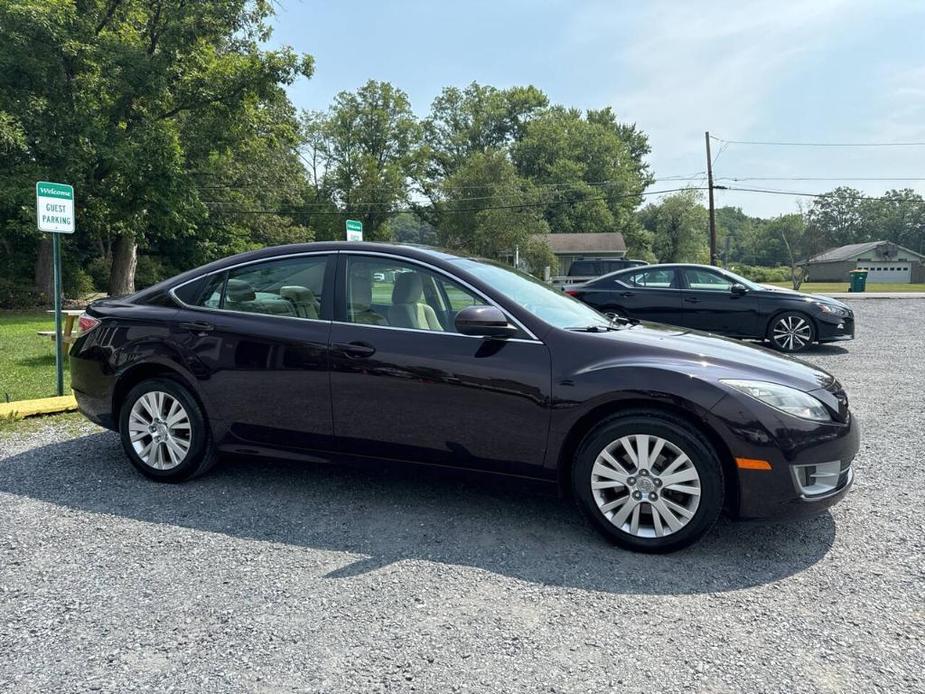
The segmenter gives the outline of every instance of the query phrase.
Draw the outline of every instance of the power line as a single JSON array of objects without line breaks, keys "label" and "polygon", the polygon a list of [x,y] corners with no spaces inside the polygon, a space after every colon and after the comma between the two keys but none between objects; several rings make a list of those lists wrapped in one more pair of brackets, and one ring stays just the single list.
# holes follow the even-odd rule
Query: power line
[{"label": "power line", "polygon": [[[786,195],[816,198],[827,198],[835,196],[833,192],[823,193],[814,193],[761,188],[752,188],[728,186],[717,186],[717,190],[723,190],[741,192],[748,192],[765,194]],[[884,196],[871,196],[860,194],[862,195],[852,195],[851,198],[857,200],[882,201],[888,201],[891,199]],[[918,204],[922,203],[925,204],[925,201],[907,201]]]},{"label": "power line", "polygon": [[760,177],[748,176],[744,177],[722,176],[715,179],[722,180],[739,182],[750,181],[843,181],[847,182],[854,181],[858,182],[881,181],[907,181],[912,182],[921,181],[925,181],[925,177]]},{"label": "power line", "polygon": [[[615,196],[600,196],[569,200],[549,200],[538,202],[463,208],[448,207],[445,211],[449,213],[478,212],[489,210],[532,208],[563,204],[577,204],[586,202],[603,201],[611,199]],[[302,207],[284,209],[228,209],[222,210],[236,214],[276,215],[297,214],[320,216],[335,216],[356,214],[361,215],[370,212],[370,210],[336,210],[315,211]],[[642,197],[665,194],[690,190],[700,190],[704,188],[684,187],[618,195],[623,198]],[[413,212],[414,208],[409,207],[386,210],[391,214],[397,214],[403,212]],[[220,205],[235,204],[231,201],[220,201],[210,200],[203,203]]]},{"label": "power line", "polygon": [[728,140],[711,135],[711,139],[728,144],[765,146],[808,147],[925,147],[925,142],[857,142],[853,143],[841,142],[804,142],[782,141],[758,141],[736,140]]}]

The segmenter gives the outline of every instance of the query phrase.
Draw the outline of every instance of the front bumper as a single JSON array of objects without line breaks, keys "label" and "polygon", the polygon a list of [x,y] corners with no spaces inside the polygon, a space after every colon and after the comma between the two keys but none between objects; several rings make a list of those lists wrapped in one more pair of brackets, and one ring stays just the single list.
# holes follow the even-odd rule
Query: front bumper
[{"label": "front bumper", "polygon": [[817,339],[820,343],[837,341],[852,340],[855,336],[855,323],[853,313],[847,317],[842,318],[831,316],[826,316],[822,319],[817,319]]},{"label": "front bumper", "polygon": [[[736,497],[732,510],[736,516],[745,519],[771,519],[798,518],[817,515],[844,498],[853,483],[854,472],[851,465],[860,445],[860,426],[851,413],[845,411],[844,420],[822,423],[799,419],[780,413],[760,403],[752,403],[727,395],[712,409],[713,425],[720,433],[734,458],[767,461],[772,469],[745,469],[738,467],[733,485]],[[813,484],[816,479],[826,483]]]}]

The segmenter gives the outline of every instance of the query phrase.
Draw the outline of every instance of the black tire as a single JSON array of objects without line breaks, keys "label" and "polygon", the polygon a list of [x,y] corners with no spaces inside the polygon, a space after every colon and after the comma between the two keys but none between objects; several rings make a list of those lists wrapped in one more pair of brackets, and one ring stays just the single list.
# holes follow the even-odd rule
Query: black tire
[{"label": "black tire", "polygon": [[[715,523],[723,507],[724,487],[723,469],[717,453],[707,439],[695,428],[679,417],[658,411],[634,410],[611,417],[603,421],[586,435],[578,449],[571,473],[571,487],[579,508],[592,525],[608,539],[624,549],[649,553],[667,553],[689,546],[705,534]],[[634,435],[646,435],[660,437],[686,455],[699,477],[699,501],[693,514],[683,527],[660,536],[642,537],[620,528],[608,519],[599,507],[592,490],[592,472],[598,457],[606,447],[622,438]],[[669,464],[667,455],[663,463],[661,453],[653,467],[653,480],[657,467],[664,471]],[[643,499],[638,505],[643,513],[654,515],[654,507]],[[656,495],[665,493],[667,489],[656,490]],[[670,501],[674,492],[670,492],[665,498]],[[628,486],[620,494],[629,493]]]},{"label": "black tire", "polygon": [[812,319],[806,314],[795,311],[789,311],[775,315],[769,322],[767,329],[766,336],[773,348],[784,353],[793,354],[803,351],[813,343],[816,338],[816,330]]},{"label": "black tire", "polygon": [[[119,431],[124,451],[132,464],[137,470],[150,479],[165,482],[178,482],[190,479],[206,472],[217,461],[217,454],[214,448],[209,426],[195,397],[182,384],[168,378],[156,378],[143,381],[132,388],[124,399],[119,416]],[[133,407],[143,395],[156,392],[166,393],[177,401],[184,409],[189,420],[188,449],[185,456],[179,464],[169,469],[158,469],[147,463],[136,450],[131,438],[129,422]]]}]

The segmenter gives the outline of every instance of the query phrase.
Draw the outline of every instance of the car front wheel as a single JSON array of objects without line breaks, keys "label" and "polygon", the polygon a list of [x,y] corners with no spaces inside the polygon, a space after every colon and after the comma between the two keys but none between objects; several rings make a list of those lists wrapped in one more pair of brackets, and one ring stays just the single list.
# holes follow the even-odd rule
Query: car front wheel
[{"label": "car front wheel", "polygon": [[768,337],[775,349],[787,353],[794,353],[802,351],[812,343],[815,337],[812,321],[808,316],[797,312],[787,312],[772,319],[768,331]]},{"label": "car front wheel", "polygon": [[680,418],[658,412],[639,411],[620,415],[605,420],[588,434],[581,445],[572,469],[572,488],[580,508],[593,525],[608,538],[623,548],[652,553],[670,552],[690,545],[706,533],[715,522],[722,508],[724,492],[722,467],[712,446],[699,432]]},{"label": "car front wheel", "polygon": [[143,381],[132,388],[125,398],[120,414],[120,434],[124,450],[130,461],[140,472],[151,479],[174,482],[189,479],[206,471],[216,460],[207,423],[196,400],[184,386],[172,380],[159,378]]}]

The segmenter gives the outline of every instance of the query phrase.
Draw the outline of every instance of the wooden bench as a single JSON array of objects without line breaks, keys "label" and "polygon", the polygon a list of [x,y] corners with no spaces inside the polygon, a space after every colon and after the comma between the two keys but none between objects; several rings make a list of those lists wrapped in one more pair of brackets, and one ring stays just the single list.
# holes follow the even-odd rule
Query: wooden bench
[{"label": "wooden bench", "polygon": [[[76,320],[83,312],[82,310],[62,310],[63,325],[62,336],[62,344],[69,344],[75,341],[79,335],[74,335],[74,324]],[[54,343],[57,333],[53,330],[48,331],[36,331],[40,337],[47,337]],[[54,311],[46,311],[49,313],[54,313]]]},{"label": "wooden bench", "polygon": [[[69,344],[73,342],[77,339],[77,335],[69,334],[66,333],[62,335],[62,342],[65,344]],[[54,341],[56,334],[54,330],[49,331],[37,331],[37,334],[42,337],[47,337]]]}]

